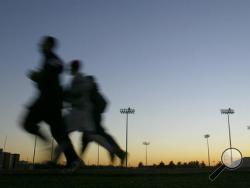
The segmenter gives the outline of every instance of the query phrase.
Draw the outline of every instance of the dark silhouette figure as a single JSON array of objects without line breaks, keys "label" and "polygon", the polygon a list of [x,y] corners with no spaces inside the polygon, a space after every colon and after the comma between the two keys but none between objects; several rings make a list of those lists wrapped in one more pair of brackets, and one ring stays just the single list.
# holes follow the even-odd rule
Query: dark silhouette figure
[{"label": "dark silhouette figure", "polygon": [[75,130],[84,132],[82,139],[82,146],[81,153],[83,154],[91,141],[95,141],[109,151],[110,157],[112,162],[113,162],[116,154],[120,159],[122,165],[124,162],[126,157],[126,153],[122,150],[114,139],[105,130],[101,124],[101,120],[102,114],[105,110],[107,103],[104,97],[100,93],[96,82],[93,76],[86,76],[79,72],[81,64],[79,60],[75,60],[71,62],[71,73],[74,77],[72,81],[71,87],[65,91],[65,100],[71,103],[72,109],[66,117],[67,126],[70,132]]},{"label": "dark silhouette figure", "polygon": [[70,140],[67,134],[65,125],[62,118],[62,103],[63,99],[62,94],[62,88],[60,85],[59,77],[63,69],[63,64],[61,60],[53,51],[56,46],[56,39],[50,36],[47,36],[42,39],[40,46],[43,59],[40,71],[31,71],[28,76],[31,80],[35,82],[39,90],[39,95],[35,100],[30,106],[28,112],[25,117],[22,125],[25,130],[30,133],[37,136],[46,142],[48,138],[39,131],[38,123],[44,121],[49,125],[52,135],[55,139],[57,141],[58,145],[62,147],[67,160],[67,166],[75,169],[80,165],[80,160],[76,154],[74,150]]},{"label": "dark silhouette figure", "polygon": [[99,135],[103,137],[110,145],[112,148],[111,152],[109,149],[109,151],[111,160],[113,163],[115,155],[117,155],[121,160],[121,164],[123,164],[125,159],[125,153],[110,134],[108,134],[102,125],[102,114],[105,110],[107,103],[106,101],[100,93],[99,90],[98,86],[93,76],[88,76],[88,80],[89,78],[93,84],[93,86],[90,99],[93,104],[93,116],[96,132],[94,133],[90,132],[82,136],[82,151],[81,149],[82,154],[84,153],[88,145],[91,141],[96,141],[92,138],[96,136],[94,135]]}]

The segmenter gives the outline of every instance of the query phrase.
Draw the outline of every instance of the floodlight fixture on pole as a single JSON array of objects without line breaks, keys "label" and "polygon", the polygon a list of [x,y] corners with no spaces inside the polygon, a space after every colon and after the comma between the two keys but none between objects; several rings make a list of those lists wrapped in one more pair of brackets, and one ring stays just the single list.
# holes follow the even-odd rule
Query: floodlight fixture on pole
[{"label": "floodlight fixture on pole", "polygon": [[133,114],[135,113],[135,109],[133,109],[129,107],[127,108],[120,109],[120,113],[122,114],[126,114],[126,168],[128,163],[127,157],[128,155],[128,114]]},{"label": "floodlight fixture on pole", "polygon": [[143,142],[143,146],[144,144],[146,148],[146,167],[147,165],[147,146],[150,145],[150,142],[145,142],[147,141]]},{"label": "floodlight fixture on pole", "polygon": [[204,136],[204,137],[207,141],[208,157],[208,162],[210,168],[210,158],[209,145],[208,139],[210,136],[211,135],[207,134],[205,135]]},{"label": "floodlight fixture on pole", "polygon": [[228,122],[229,136],[230,148],[232,148],[231,136],[230,125],[229,115],[232,114],[234,114],[235,113],[233,109],[229,108],[227,109],[221,109],[221,114],[226,114],[228,118]]}]

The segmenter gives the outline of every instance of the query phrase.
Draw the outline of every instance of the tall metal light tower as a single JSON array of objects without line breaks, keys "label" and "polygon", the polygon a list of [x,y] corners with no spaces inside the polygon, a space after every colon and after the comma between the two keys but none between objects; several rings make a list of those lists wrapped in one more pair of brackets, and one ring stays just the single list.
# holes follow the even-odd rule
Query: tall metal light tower
[{"label": "tall metal light tower", "polygon": [[135,113],[135,109],[133,109],[129,107],[129,108],[120,109],[120,113],[122,114],[126,114],[126,168],[127,166],[127,162],[128,162],[127,158],[128,150],[128,114],[134,114]]},{"label": "tall metal light tower", "polygon": [[234,110],[230,108],[226,109],[221,109],[221,114],[226,114],[228,118],[228,122],[229,136],[230,148],[232,148],[231,136],[230,125],[229,115],[232,114],[234,114]]},{"label": "tall metal light tower", "polygon": [[147,165],[147,146],[150,145],[150,142],[145,142],[147,141],[143,142],[143,146],[144,144],[146,148],[146,167]]},{"label": "tall metal light tower", "polygon": [[210,136],[211,135],[207,134],[205,135],[204,136],[204,137],[207,141],[208,157],[208,162],[210,168],[210,158],[209,145],[208,139]]},{"label": "tall metal light tower", "polygon": [[3,151],[5,151],[6,147],[7,140],[7,136],[5,136],[4,144]]}]

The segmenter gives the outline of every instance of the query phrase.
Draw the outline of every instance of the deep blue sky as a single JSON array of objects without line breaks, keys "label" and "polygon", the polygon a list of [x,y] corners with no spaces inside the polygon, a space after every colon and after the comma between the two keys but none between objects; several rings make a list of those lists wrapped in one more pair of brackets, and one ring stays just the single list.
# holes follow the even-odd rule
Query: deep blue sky
[{"label": "deep blue sky", "polygon": [[[3,143],[4,136],[8,135],[7,149],[12,152],[16,151],[27,157],[31,157],[33,140],[18,128],[18,119],[23,111],[24,106],[34,94],[33,84],[25,77],[26,72],[39,66],[40,55],[38,49],[40,37],[47,34],[52,35],[59,39],[60,45],[57,52],[66,63],[73,59],[81,59],[85,62],[84,72],[95,75],[104,93],[111,102],[105,118],[105,125],[116,138],[123,148],[125,147],[125,117],[119,113],[119,108],[131,106],[137,111],[130,119],[129,126],[129,147],[131,164],[135,164],[144,159],[144,148],[142,143],[145,139],[151,142],[149,149],[151,158],[149,163],[173,160],[206,160],[206,147],[203,135],[207,133],[211,134],[211,154],[214,160],[219,160],[220,154],[228,145],[226,117],[220,115],[220,108],[233,107],[237,113],[232,116],[232,127],[233,145],[242,150],[244,155],[249,155],[250,139],[246,127],[250,122],[250,76],[249,72],[250,68],[250,2],[246,0],[191,0],[187,1],[183,0],[81,0],[24,0],[20,1],[8,0],[0,0],[0,85],[1,89],[0,108],[0,143]],[[92,146],[86,160],[95,161],[96,146]],[[104,152],[103,161],[108,161]]]}]

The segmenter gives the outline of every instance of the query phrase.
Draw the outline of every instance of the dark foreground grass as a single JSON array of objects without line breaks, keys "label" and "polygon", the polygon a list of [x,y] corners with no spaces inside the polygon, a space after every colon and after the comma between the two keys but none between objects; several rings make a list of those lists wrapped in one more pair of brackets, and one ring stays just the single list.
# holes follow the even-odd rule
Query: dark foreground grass
[{"label": "dark foreground grass", "polygon": [[210,182],[208,178],[209,173],[196,173],[174,174],[149,174],[123,175],[107,174],[109,175],[101,174],[93,175],[79,174],[69,175],[57,174],[53,174],[49,175],[43,174],[40,175],[36,174],[34,175],[30,174],[0,175],[0,187],[3,188],[16,188],[14,187],[23,188],[64,188],[93,187],[108,187],[106,188],[115,187],[120,188],[127,187],[131,188],[148,187],[173,188],[241,188],[250,188],[250,172],[223,172],[214,182]]}]

